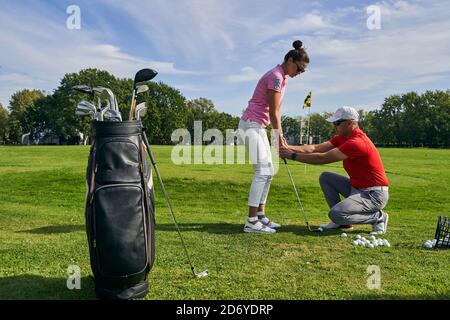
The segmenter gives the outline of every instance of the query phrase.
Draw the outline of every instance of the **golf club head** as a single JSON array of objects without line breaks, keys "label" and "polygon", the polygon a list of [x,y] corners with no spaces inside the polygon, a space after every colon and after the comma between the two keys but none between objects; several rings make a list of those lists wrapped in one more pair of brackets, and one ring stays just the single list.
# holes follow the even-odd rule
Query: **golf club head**
[{"label": "golf club head", "polygon": [[89,102],[84,100],[83,100],[79,102],[77,106],[77,109],[89,110],[95,113],[97,109],[96,110],[96,106]]},{"label": "golf club head", "polygon": [[134,80],[134,84],[136,85],[138,83],[145,82],[153,79],[158,73],[155,71],[151,69],[142,69],[136,73]]},{"label": "golf club head", "polygon": [[71,88],[74,89],[76,91],[87,94],[92,94],[94,92],[92,87],[85,85],[77,85]]},{"label": "golf club head", "polygon": [[75,115],[76,114],[78,116],[94,115],[93,114],[93,112],[91,111],[89,111],[81,109],[76,109]]},{"label": "golf club head", "polygon": [[104,115],[104,119],[108,120],[109,121],[115,121],[119,122],[123,120],[122,119],[120,112],[117,111],[112,109],[110,109],[106,111]]},{"label": "golf club head", "polygon": [[194,272],[194,273],[197,279],[198,278],[205,277],[209,275],[209,273],[208,269],[205,270],[201,272],[197,273]]},{"label": "golf club head", "polygon": [[[143,102],[136,106],[135,110],[135,114],[134,118],[137,120],[139,120],[141,116],[144,116],[146,110],[146,107],[145,102]],[[144,113],[142,113],[143,111]]]},{"label": "golf club head", "polygon": [[143,108],[138,111],[137,110],[137,115],[136,120],[139,120],[145,116],[147,111],[147,107],[145,107]]},{"label": "golf club head", "polygon": [[137,90],[136,93],[139,94],[140,94],[149,90],[149,89],[148,85],[144,84],[139,84],[136,86]]}]

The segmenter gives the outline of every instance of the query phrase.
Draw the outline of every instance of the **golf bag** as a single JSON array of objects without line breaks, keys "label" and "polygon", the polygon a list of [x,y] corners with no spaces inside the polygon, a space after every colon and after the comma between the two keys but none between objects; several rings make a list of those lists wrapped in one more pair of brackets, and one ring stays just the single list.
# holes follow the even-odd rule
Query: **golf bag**
[{"label": "golf bag", "polygon": [[92,121],[92,140],[86,176],[87,185],[85,218],[91,265],[94,277],[96,297],[102,299],[130,299],[144,297],[148,291],[148,275],[153,265],[155,254],[155,218],[154,195],[152,172],[148,162],[142,137],[142,126],[140,121],[109,122]]}]

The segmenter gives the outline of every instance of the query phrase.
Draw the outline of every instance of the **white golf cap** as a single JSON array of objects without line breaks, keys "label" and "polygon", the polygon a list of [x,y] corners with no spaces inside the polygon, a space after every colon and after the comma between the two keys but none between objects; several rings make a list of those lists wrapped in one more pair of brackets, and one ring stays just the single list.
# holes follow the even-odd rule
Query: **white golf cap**
[{"label": "white golf cap", "polygon": [[330,117],[326,119],[326,121],[331,122],[333,122],[341,119],[348,120],[353,120],[358,121],[359,119],[359,115],[357,111],[354,108],[350,107],[341,107]]}]

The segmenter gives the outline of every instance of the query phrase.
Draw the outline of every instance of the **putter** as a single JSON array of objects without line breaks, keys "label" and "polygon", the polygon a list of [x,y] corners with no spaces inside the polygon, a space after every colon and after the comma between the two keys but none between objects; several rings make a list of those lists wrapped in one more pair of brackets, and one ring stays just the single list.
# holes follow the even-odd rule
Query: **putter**
[{"label": "putter", "polygon": [[307,229],[311,232],[321,232],[320,229],[311,229],[305,212],[300,199],[297,189],[290,170],[286,159],[283,158],[283,160],[285,164],[287,170],[292,184],[297,198],[300,210],[302,213],[304,217],[307,227]]},{"label": "putter", "polygon": [[[135,114],[136,102],[137,95],[138,93],[138,89],[139,85],[143,85],[146,83],[145,82],[149,81],[154,78],[157,74],[157,72],[151,69],[142,69],[136,73],[133,85],[133,92],[130,110],[129,119],[130,120],[134,120],[133,118]],[[144,92],[143,90],[141,93]]]},{"label": "putter", "polygon": [[79,92],[92,95],[94,93],[93,88],[85,85],[77,85],[73,87],[71,87],[75,90]]},{"label": "putter", "polygon": [[152,164],[154,168],[166,200],[167,205],[173,221],[180,239],[186,256],[190,265],[192,273],[195,278],[207,277],[209,273],[207,269],[201,272],[196,272],[185,244],[175,217],[169,197],[164,185],[155,160],[152,154],[148,141],[148,140],[146,135],[144,131],[142,134],[143,140]]}]

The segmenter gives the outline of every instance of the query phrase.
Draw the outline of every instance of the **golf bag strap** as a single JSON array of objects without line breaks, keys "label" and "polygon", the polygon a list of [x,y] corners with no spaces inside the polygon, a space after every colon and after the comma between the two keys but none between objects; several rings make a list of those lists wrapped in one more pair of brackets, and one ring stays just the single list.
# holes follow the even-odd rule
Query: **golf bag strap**
[{"label": "golf bag strap", "polygon": [[[144,204],[146,208],[147,216],[146,214],[147,225],[149,229],[148,232],[150,232],[151,224],[149,220],[150,206],[148,202],[149,201],[149,197],[147,187],[147,178],[145,175],[144,164],[144,160],[146,156],[146,154],[144,150],[144,143],[141,138],[139,140],[141,157],[140,164],[140,169],[142,185],[144,192]],[[147,256],[149,260],[151,256],[150,247],[151,246],[147,245]],[[150,263],[148,263],[146,268],[150,268]]]},{"label": "golf bag strap", "polygon": [[90,189],[89,194],[90,192],[91,201],[92,203],[94,189],[95,187],[95,177],[97,166],[96,161],[95,163],[96,157],[96,140],[94,140],[92,144],[91,151],[91,153],[93,153],[91,173]]}]

